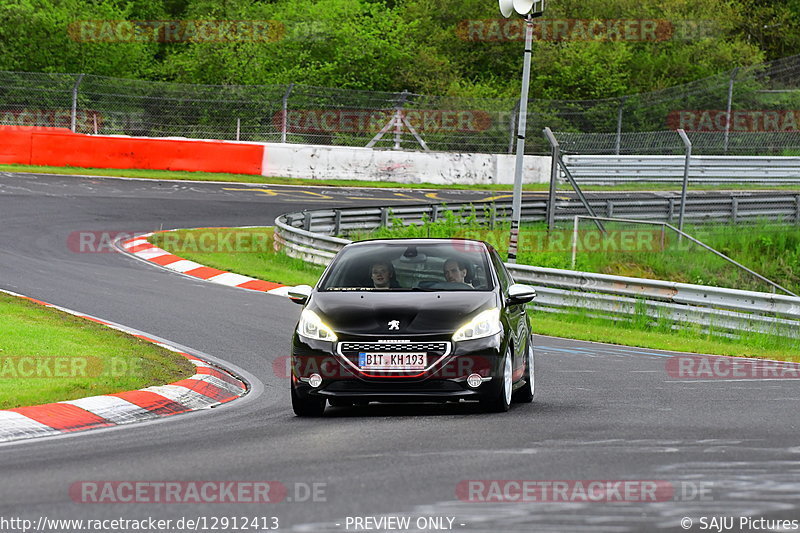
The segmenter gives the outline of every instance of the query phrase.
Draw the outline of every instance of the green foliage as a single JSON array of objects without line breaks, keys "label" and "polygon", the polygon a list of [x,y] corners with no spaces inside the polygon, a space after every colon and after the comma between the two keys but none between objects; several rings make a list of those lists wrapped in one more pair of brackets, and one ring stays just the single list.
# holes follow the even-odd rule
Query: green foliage
[{"label": "green foliage", "polygon": [[[354,89],[385,90],[474,97],[518,97],[522,47],[520,40],[469,40],[461,30],[470,21],[490,21],[500,19],[496,2],[484,0],[325,0],[301,3],[290,0],[37,0],[0,0],[0,70],[85,73],[212,84],[265,84],[298,83]],[[761,61],[800,52],[800,0],[765,1],[757,0],[622,0],[612,3],[600,0],[565,0],[548,5],[546,19],[608,20],[612,19],[657,21],[668,30],[663,40],[542,40],[535,42],[531,95],[535,98],[582,99],[618,96],[667,87],[727,71],[735,65],[751,65]],[[162,20],[166,19],[276,21],[284,30],[277,41],[184,42],[180,43],[132,42],[80,42],[69,36],[69,26],[84,20]]]},{"label": "green foliage", "polygon": [[198,1],[190,3],[185,16],[190,19],[245,19],[278,21],[284,29],[282,38],[274,42],[247,41],[243,42],[201,43],[175,46],[169,62],[164,65],[165,76],[181,81],[211,83],[278,84],[296,82],[314,85],[356,89],[403,90],[397,82],[397,71],[407,67],[414,62],[413,46],[409,32],[415,23],[403,21],[396,10],[386,9],[382,4],[363,0],[320,0],[313,3],[281,2],[273,3],[227,2],[225,9],[221,4]]},{"label": "green foliage", "polygon": [[115,43],[81,42],[78,26],[82,21],[108,20],[112,21],[154,18],[163,18],[164,14],[162,10],[141,0],[124,2],[108,0],[0,0],[0,70],[55,72],[81,72],[112,76],[133,77],[146,77],[152,74],[159,46],[154,43]]}]

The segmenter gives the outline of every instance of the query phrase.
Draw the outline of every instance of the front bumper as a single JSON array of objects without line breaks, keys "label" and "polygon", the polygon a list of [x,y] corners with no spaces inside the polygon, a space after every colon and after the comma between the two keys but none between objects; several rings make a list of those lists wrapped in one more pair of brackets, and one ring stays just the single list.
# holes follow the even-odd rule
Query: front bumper
[{"label": "front bumper", "polygon": [[[369,338],[345,339],[337,343],[308,339],[295,334],[293,339],[292,360],[292,385],[298,395],[322,398],[337,398],[386,402],[445,400],[457,401],[461,399],[478,400],[495,394],[494,388],[499,382],[503,338],[501,334],[486,338],[455,343],[429,338],[412,339],[411,343],[448,343],[448,350],[445,354],[437,353],[432,355],[433,363],[426,370],[377,374],[363,371],[342,353],[339,343],[376,343],[378,339]],[[475,388],[467,386],[467,376],[478,373],[483,379],[483,383]],[[316,388],[307,383],[312,373],[322,376],[322,384]],[[386,351],[397,350],[397,344],[386,344]]]}]

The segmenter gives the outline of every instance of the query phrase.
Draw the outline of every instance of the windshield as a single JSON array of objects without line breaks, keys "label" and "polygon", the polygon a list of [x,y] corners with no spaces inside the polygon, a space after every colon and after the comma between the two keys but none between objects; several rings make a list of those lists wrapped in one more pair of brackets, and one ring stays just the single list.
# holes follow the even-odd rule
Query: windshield
[{"label": "windshield", "polygon": [[379,290],[413,291],[458,291],[493,290],[494,284],[485,249],[476,243],[453,241],[444,241],[440,243],[418,245],[379,243],[350,247],[342,250],[318,287],[322,291]]}]

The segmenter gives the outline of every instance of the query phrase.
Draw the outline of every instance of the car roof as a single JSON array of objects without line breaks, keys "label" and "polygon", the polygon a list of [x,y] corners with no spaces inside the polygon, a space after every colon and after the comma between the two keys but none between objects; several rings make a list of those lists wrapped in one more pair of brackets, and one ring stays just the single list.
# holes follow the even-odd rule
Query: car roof
[{"label": "car roof", "polygon": [[374,244],[407,245],[416,245],[420,246],[441,244],[446,243],[461,242],[473,244],[478,244],[487,250],[491,247],[486,242],[472,239],[452,238],[402,238],[392,239],[383,238],[379,239],[371,239],[354,242],[345,246],[352,247]]}]

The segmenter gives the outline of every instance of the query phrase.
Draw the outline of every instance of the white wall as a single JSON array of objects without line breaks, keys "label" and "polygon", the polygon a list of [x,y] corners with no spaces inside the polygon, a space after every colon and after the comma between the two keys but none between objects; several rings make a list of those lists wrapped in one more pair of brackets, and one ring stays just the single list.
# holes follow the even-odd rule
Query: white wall
[{"label": "white wall", "polygon": [[[405,183],[470,184],[513,184],[514,155],[378,150],[368,148],[268,143],[265,147],[262,174],[266,176],[280,176],[317,179],[346,179],[388,181]],[[525,156],[524,183],[549,183],[551,157],[537,156]]]}]

